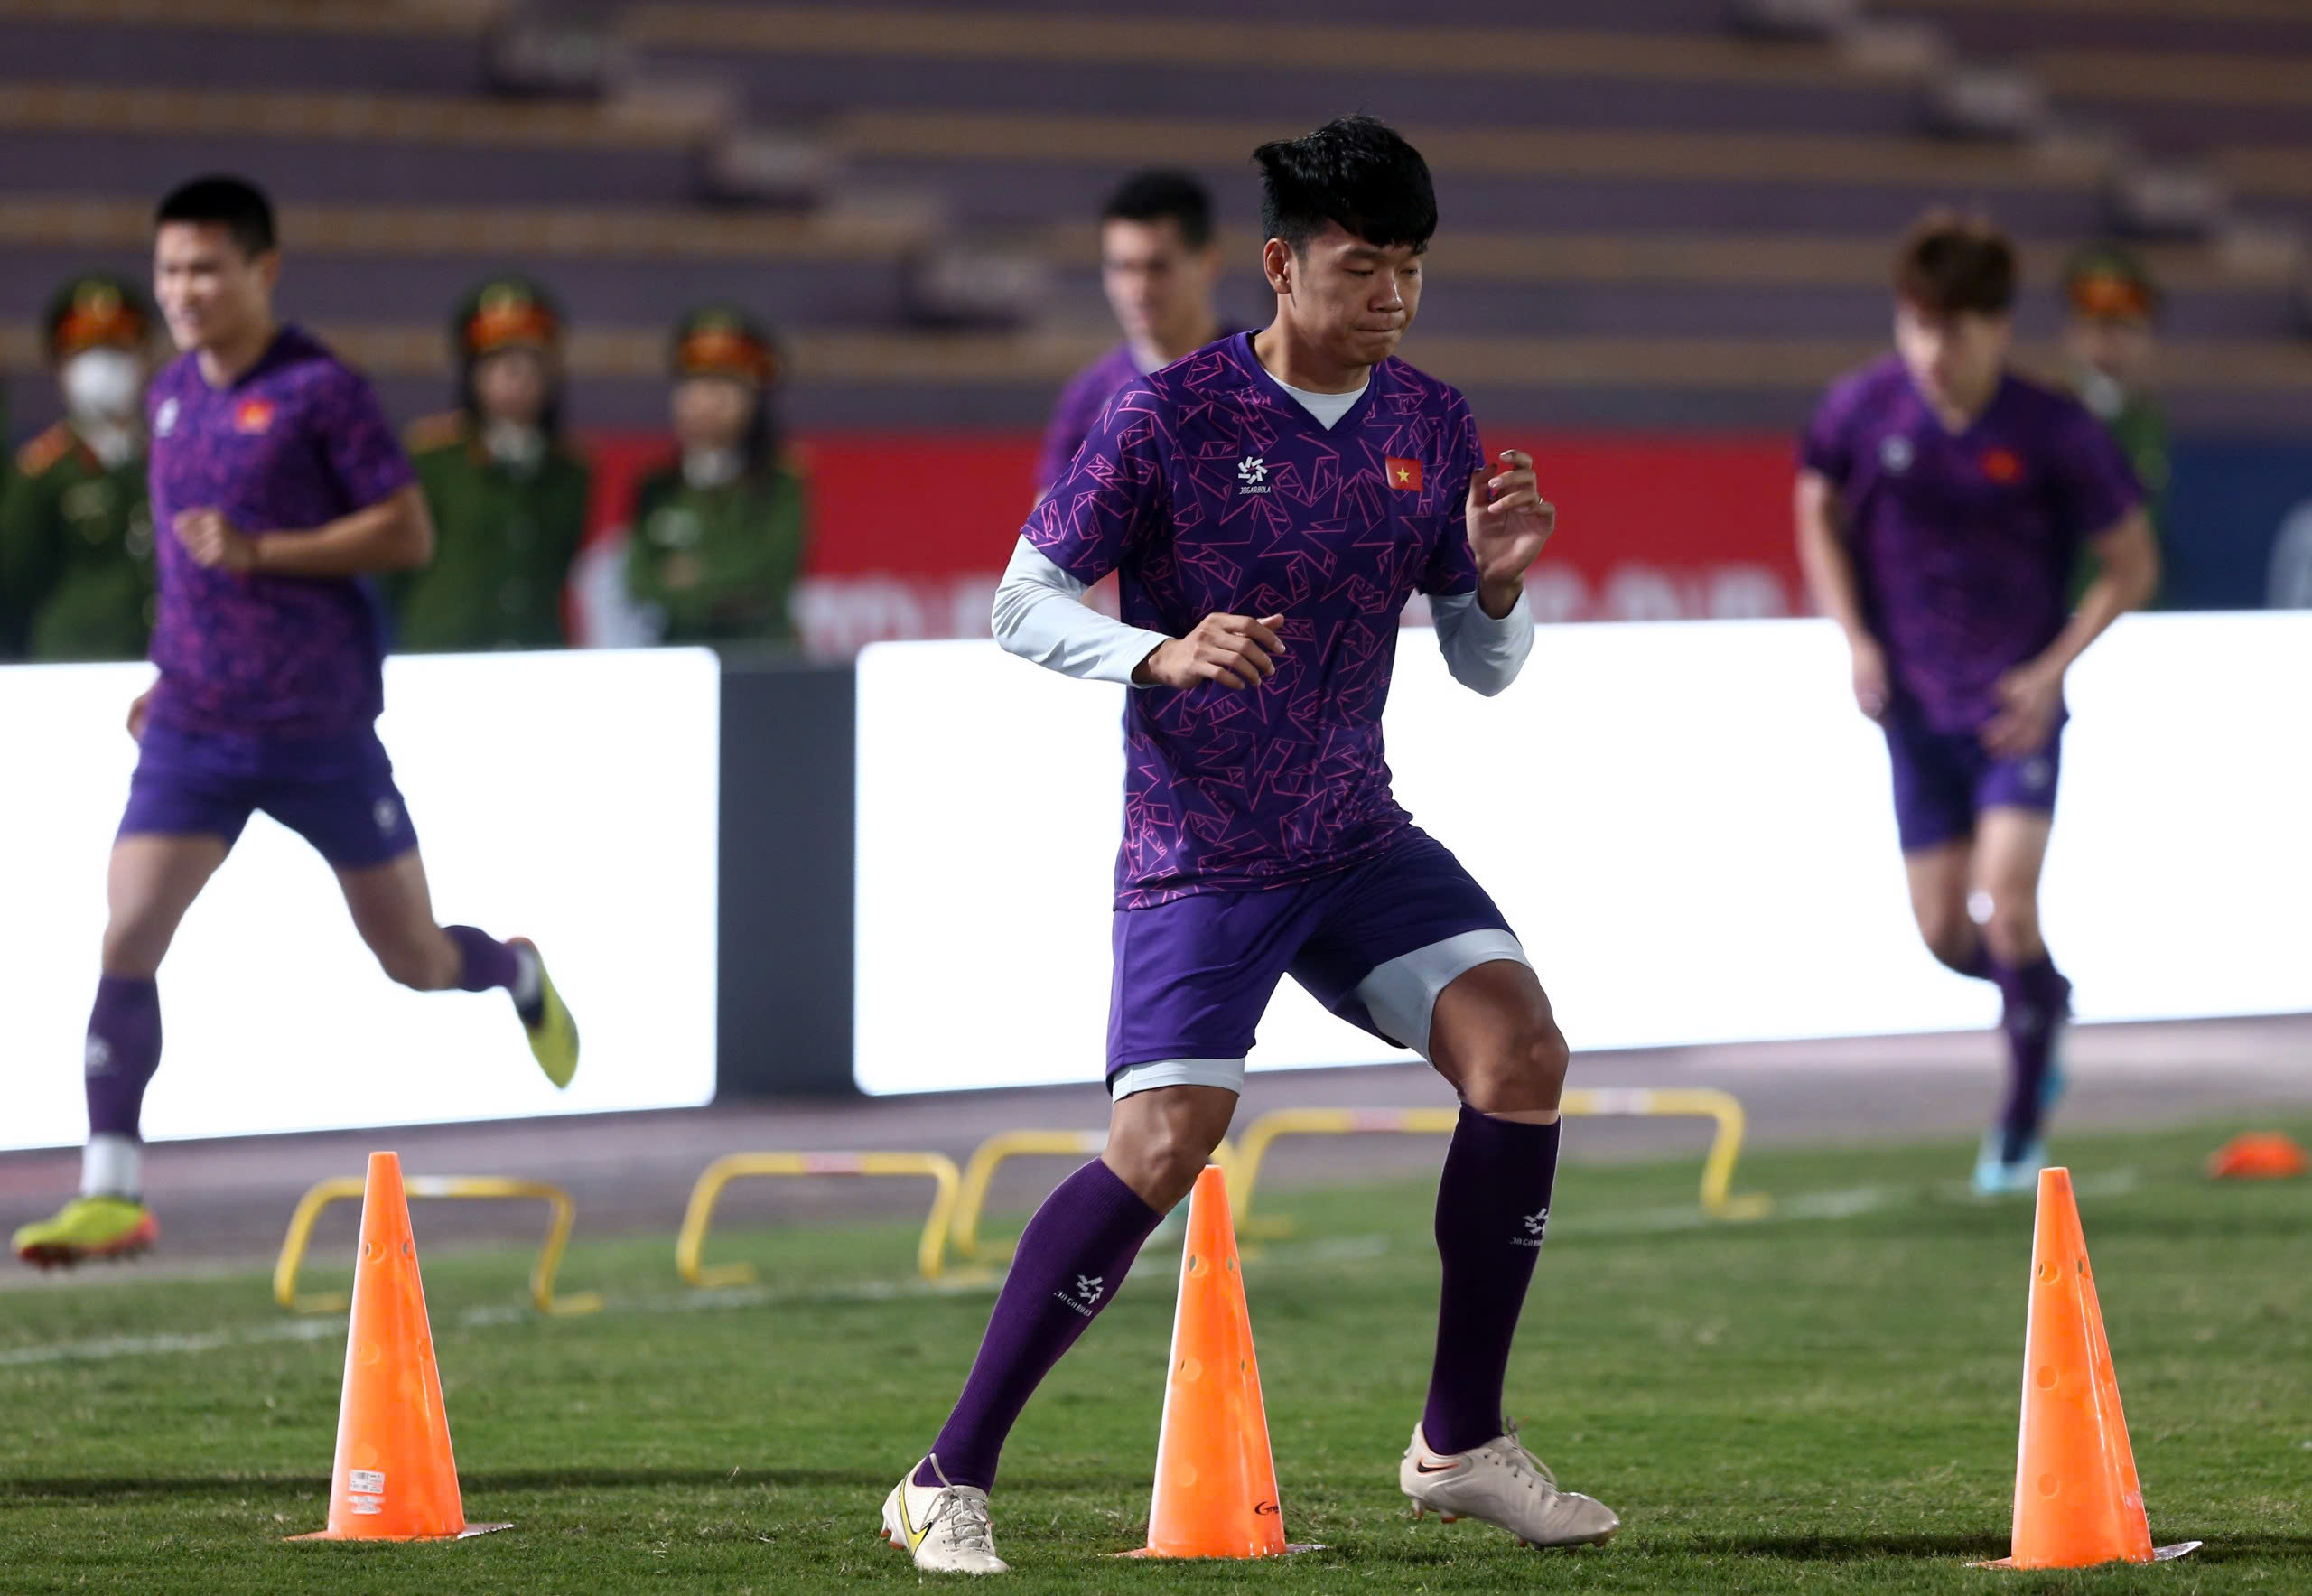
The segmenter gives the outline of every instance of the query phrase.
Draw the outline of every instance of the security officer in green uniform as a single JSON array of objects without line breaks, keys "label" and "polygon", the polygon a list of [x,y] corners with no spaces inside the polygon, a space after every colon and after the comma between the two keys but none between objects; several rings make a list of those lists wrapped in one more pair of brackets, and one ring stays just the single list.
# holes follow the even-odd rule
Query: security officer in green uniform
[{"label": "security officer in green uniform", "polygon": [[51,302],[42,324],[66,417],[30,440],[17,454],[15,472],[0,496],[0,656],[49,661],[133,659],[144,656],[156,610],[153,533],[147,499],[144,395],[151,371],[153,318],[144,294],[126,279],[90,274],[67,284]]},{"label": "security officer in green uniform", "polygon": [[[2117,244],[2100,243],[2078,250],[2067,264],[2064,280],[2066,311],[2062,343],[2069,383],[2080,401],[2102,420],[2129,460],[2145,492],[2155,533],[2165,549],[2168,532],[2166,501],[2170,475],[2170,446],[2168,422],[2152,389],[2160,295],[2157,285],[2139,257]],[[2093,554],[2084,555],[2074,597],[2093,579]]]},{"label": "security officer in green uniform", "polygon": [[557,648],[564,645],[564,592],[586,526],[592,477],[586,461],[562,435],[562,319],[556,303],[540,285],[508,275],[483,283],[466,296],[452,316],[450,337],[460,376],[458,409],[414,423],[406,441],[437,530],[435,555],[426,567],[395,578],[387,588],[396,612],[396,646],[416,651]]},{"label": "security officer in green uniform", "polygon": [[639,483],[630,520],[627,578],[630,598],[657,621],[659,640],[669,643],[792,643],[789,598],[805,556],[806,505],[801,475],[779,450],[772,399],[778,375],[778,356],[768,330],[734,307],[717,305],[696,311],[677,324],[673,347],[672,424],[680,452],[676,462]]}]

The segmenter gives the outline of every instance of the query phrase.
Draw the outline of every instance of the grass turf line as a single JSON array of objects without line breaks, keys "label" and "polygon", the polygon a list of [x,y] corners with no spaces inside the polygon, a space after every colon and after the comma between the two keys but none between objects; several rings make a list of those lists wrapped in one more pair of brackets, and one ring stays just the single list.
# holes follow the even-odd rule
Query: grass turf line
[{"label": "grass turf line", "polygon": [[[1673,1227],[1692,1195],[1692,1162],[1569,1168],[1511,1373],[1510,1406],[1567,1483],[1616,1505],[1628,1526],[1611,1547],[1567,1554],[1520,1552],[1487,1526],[1410,1522],[1394,1472],[1425,1386],[1435,1283],[1425,1186],[1274,1192],[1267,1209],[1300,1215],[1303,1239],[1248,1251],[1247,1276],[1288,1532],[1331,1549],[1273,1564],[1111,1563],[1142,1538],[1171,1310],[1171,1259],[1138,1276],[1029,1408],[995,1498],[998,1538],[1021,1591],[1599,1590],[1615,1591],[2298,1591],[2312,1589],[2311,1187],[2207,1183],[2196,1165],[2228,1125],[2148,1136],[2065,1138],[2062,1149],[2088,1190],[2084,1216],[2157,1539],[2206,1538],[2209,1547],[2177,1566],[2030,1576],[1967,1571],[1963,1560],[2003,1553],[2011,1488],[2031,1205],[1972,1203],[1953,1189],[1966,1145],[1756,1156],[1742,1185],[1783,1195],[1787,1217],[1748,1225]],[[0,1591],[803,1591],[922,1577],[874,1537],[881,1496],[915,1456],[959,1385],[987,1312],[988,1294],[894,1293],[912,1248],[905,1226],[717,1235],[717,1255],[750,1255],[765,1274],[761,1292],[694,1298],[675,1283],[665,1241],[580,1245],[564,1270],[570,1289],[608,1288],[611,1312],[551,1321],[517,1311],[526,1256],[517,1251],[426,1255],[427,1287],[470,1515],[516,1522],[514,1532],[456,1546],[284,1545],[277,1536],[321,1526],[342,1358],[341,1321],[296,1339],[255,1276],[9,1293],[1,1302],[0,1457]]]}]

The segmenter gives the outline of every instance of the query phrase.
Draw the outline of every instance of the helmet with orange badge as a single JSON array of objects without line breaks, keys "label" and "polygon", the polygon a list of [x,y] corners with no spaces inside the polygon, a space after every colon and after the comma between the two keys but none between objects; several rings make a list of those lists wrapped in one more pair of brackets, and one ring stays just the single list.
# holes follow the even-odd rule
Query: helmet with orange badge
[{"label": "helmet with orange badge", "polygon": [[90,272],[69,281],[51,298],[43,320],[44,343],[68,416],[83,441],[113,465],[135,452],[141,429],[140,408],[151,366],[154,317],[144,294],[127,279],[109,274]]},{"label": "helmet with orange badge", "polygon": [[718,475],[760,477],[774,464],[780,441],[774,396],[784,364],[769,327],[735,305],[715,303],[693,311],[677,322],[670,345],[671,419],[684,458],[685,474],[697,486]]}]

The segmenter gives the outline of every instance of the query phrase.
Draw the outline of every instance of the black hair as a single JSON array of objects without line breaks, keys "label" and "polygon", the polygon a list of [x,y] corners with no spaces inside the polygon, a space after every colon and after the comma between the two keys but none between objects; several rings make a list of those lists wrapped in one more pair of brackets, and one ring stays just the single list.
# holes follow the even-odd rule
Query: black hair
[{"label": "black hair", "polygon": [[1893,275],[1896,294],[1933,316],[1969,313],[1994,316],[2008,314],[2014,302],[2018,274],[2016,250],[2009,238],[1986,218],[1935,210],[1920,218],[1905,235],[1897,253]]},{"label": "black hair", "polygon": [[1264,237],[1283,240],[1297,257],[1330,222],[1376,247],[1410,245],[1417,252],[1424,249],[1437,226],[1438,215],[1431,173],[1421,154],[1394,130],[1374,117],[1357,115],[1338,118],[1302,138],[1264,144],[1253,154],[1263,176]]},{"label": "black hair", "polygon": [[[532,350],[541,363],[547,388],[536,423],[541,434],[550,442],[560,443],[564,430],[564,412],[566,383],[559,366],[540,351]],[[476,385],[476,371],[481,360],[507,351],[499,349],[486,355],[463,355],[459,359],[455,394],[456,402],[477,434],[487,422]]]},{"label": "black hair", "polygon": [[1149,169],[1132,173],[1113,191],[1102,213],[1101,221],[1122,219],[1138,222],[1174,221],[1187,247],[1198,251],[1208,247],[1213,236],[1212,200],[1204,183],[1186,173],[1169,169]]},{"label": "black hair", "polygon": [[253,257],[275,249],[277,245],[273,206],[262,190],[247,181],[233,175],[211,174],[188,181],[169,193],[161,202],[154,215],[154,227],[173,222],[223,226],[246,257]]}]

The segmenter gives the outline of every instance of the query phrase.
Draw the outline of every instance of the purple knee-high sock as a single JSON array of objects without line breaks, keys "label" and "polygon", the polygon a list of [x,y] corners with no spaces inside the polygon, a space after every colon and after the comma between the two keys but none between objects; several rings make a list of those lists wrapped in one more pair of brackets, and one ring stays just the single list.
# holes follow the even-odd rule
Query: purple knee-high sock
[{"label": "purple knee-high sock", "polygon": [[2003,1161],[2015,1162],[2041,1134],[2056,1030],[2068,1012],[2069,985],[2044,952],[2035,963],[2020,966],[1997,965],[1995,975],[2005,1003],[2001,1025],[2008,1041],[2010,1061],[2008,1094],[2000,1116]]},{"label": "purple knee-high sock", "polygon": [[101,977],[89,1022],[84,1054],[86,1098],[91,1136],[114,1135],[140,1140],[141,1106],[146,1087],[157,1069],[162,1047],[162,1022],[156,986],[152,978]]},{"label": "purple knee-high sock", "polygon": [[1435,1359],[1422,1423],[1424,1439],[1440,1455],[1469,1451],[1504,1433],[1503,1393],[1510,1347],[1545,1231],[1559,1152],[1561,1126],[1496,1119],[1464,1106],[1444,1162],[1436,1206],[1435,1234],[1443,1268]]},{"label": "purple knee-high sock", "polygon": [[[1161,1218],[1102,1162],[1093,1161],[1067,1178],[1048,1198],[1026,1227],[964,1390],[937,1437],[932,1453],[949,1483],[993,1489],[1004,1441],[1032,1392],[1094,1318],[1114,1296],[1137,1254]],[[918,1485],[941,1483],[928,1461],[917,1471]]]},{"label": "purple knee-high sock", "polygon": [[500,988],[512,992],[519,976],[519,963],[515,948],[476,928],[461,925],[443,927],[444,932],[457,947],[461,957],[461,971],[456,984],[462,990],[473,993]]}]

